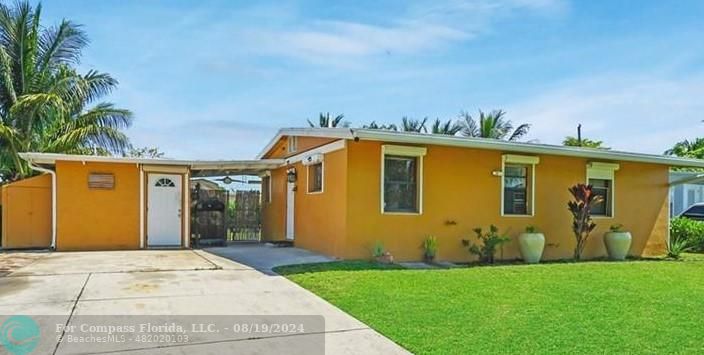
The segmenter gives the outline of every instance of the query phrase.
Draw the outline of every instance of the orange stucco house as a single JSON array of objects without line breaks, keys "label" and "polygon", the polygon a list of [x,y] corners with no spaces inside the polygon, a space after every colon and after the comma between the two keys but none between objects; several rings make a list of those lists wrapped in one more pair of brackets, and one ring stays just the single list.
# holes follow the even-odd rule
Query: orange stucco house
[{"label": "orange stucco house", "polygon": [[[344,128],[281,129],[254,161],[182,161],[162,159],[141,159],[26,153],[21,156],[48,176],[39,176],[43,185],[53,197],[49,210],[51,236],[45,239],[58,250],[133,249],[161,246],[189,247],[188,203],[189,195],[184,188],[191,177],[233,174],[255,174],[262,177],[262,240],[291,240],[296,246],[344,259],[369,258],[375,242],[379,241],[399,260],[421,260],[421,242],[431,234],[439,239],[439,260],[466,261],[471,258],[460,242],[473,237],[472,228],[494,225],[514,239],[530,224],[539,228],[546,236],[544,259],[571,258],[575,243],[571,230],[571,217],[565,205],[569,199],[568,186],[588,181],[607,201],[593,213],[598,227],[583,253],[587,258],[606,255],[601,236],[611,225],[621,224],[634,235],[630,254],[636,256],[657,255],[665,252],[669,221],[669,171],[671,167],[704,167],[703,161],[645,154],[427,134]],[[11,223],[3,223],[3,247],[19,246],[25,238],[14,237]],[[517,242],[511,241],[500,252],[500,259],[520,258]],[[3,186],[3,216],[6,222],[7,192],[14,184]]]}]

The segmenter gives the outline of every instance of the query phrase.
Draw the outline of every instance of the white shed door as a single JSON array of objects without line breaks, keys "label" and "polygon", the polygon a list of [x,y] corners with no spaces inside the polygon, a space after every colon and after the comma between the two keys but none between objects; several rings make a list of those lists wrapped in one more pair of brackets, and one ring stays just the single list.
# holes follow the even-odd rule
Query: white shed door
[{"label": "white shed door", "polygon": [[147,234],[148,246],[180,246],[182,237],[182,223],[181,219],[182,205],[182,188],[181,175],[171,174],[148,174],[148,181],[147,226]]}]

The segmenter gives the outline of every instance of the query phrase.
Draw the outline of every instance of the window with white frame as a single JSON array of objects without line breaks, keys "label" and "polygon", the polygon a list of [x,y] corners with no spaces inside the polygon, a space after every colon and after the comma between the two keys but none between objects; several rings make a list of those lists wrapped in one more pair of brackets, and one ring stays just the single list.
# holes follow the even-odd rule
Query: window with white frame
[{"label": "window with white frame", "polygon": [[535,166],[539,161],[539,157],[512,155],[504,155],[502,158],[503,162],[502,173],[502,205],[501,209],[502,215],[530,216],[534,215]]},{"label": "window with white frame", "polygon": [[294,136],[289,136],[287,140],[288,149],[288,153],[295,153],[297,150],[298,141],[298,137]]},{"label": "window with white frame", "polygon": [[422,213],[422,168],[423,157],[426,153],[427,149],[423,147],[418,147],[387,145],[382,145],[382,175],[381,187],[382,213],[410,213],[417,214]]},{"label": "window with white frame", "polygon": [[323,191],[323,163],[319,162],[308,166],[308,193],[319,193]]},{"label": "window with white frame", "polygon": [[614,195],[615,173],[619,168],[619,164],[607,163],[594,162],[587,164],[587,184],[592,186],[592,190],[594,194],[602,197],[603,202],[592,206],[590,211],[591,211],[592,216],[601,217],[613,217],[615,204]]}]

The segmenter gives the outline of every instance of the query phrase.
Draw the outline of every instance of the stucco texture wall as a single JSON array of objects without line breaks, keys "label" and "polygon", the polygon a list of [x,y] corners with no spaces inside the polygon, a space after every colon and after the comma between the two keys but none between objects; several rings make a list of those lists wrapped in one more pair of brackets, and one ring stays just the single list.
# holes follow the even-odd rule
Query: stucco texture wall
[{"label": "stucco texture wall", "polygon": [[287,192],[286,169],[295,168],[297,172],[296,190],[294,199],[295,209],[294,226],[295,246],[326,254],[332,256],[340,257],[344,255],[345,230],[347,214],[345,213],[347,197],[346,185],[347,181],[347,154],[345,149],[324,154],[323,171],[323,193],[309,193],[307,184],[309,171],[308,167],[300,163],[294,164],[272,171],[272,203],[263,203],[263,230],[262,235],[264,240],[284,240],[286,233],[286,214]]},{"label": "stucco texture wall", "polygon": [[47,174],[22,180],[2,186],[2,248],[48,248],[51,244],[51,176]]},{"label": "stucco texture wall", "polygon": [[[529,225],[537,226],[546,236],[544,259],[559,259],[572,257],[575,242],[571,229],[571,216],[566,206],[571,197],[567,188],[586,179],[587,159],[542,155],[536,168],[535,187],[535,215],[531,217],[501,217],[501,178],[492,175],[492,171],[501,169],[502,152],[496,151],[435,146],[429,146],[423,161],[423,213],[419,215],[396,215],[382,214],[380,205],[381,165],[381,142],[348,142],[347,157],[348,169],[347,181],[346,236],[337,235],[345,240],[345,246],[340,256],[350,259],[369,258],[374,241],[381,241],[397,260],[420,260],[422,256],[421,242],[431,234],[439,239],[439,259],[460,262],[475,260],[461,244],[462,239],[476,240],[472,231],[476,226],[486,229],[493,223],[513,239],[501,249],[497,256],[503,259],[520,258],[517,237]],[[607,255],[603,244],[603,233],[613,224],[621,224],[634,235],[630,255],[651,255],[664,253],[668,226],[668,167],[659,165],[620,162],[620,169],[615,174],[615,214],[613,218],[594,219],[598,226],[586,246],[584,257],[593,258]]]},{"label": "stucco texture wall", "polygon": [[307,249],[323,253],[331,256],[340,257],[344,256],[346,222],[345,203],[348,197],[346,180],[347,170],[347,155],[346,150],[342,149],[324,155],[323,170],[323,193],[309,193],[307,184],[309,171],[308,167],[298,163],[294,165],[298,173],[297,186],[295,194],[295,245]]},{"label": "stucco texture wall", "polygon": [[285,239],[286,197],[286,168],[280,168],[271,171],[271,184],[270,188],[271,198],[270,202],[265,199],[262,202],[262,240],[267,241],[276,241]]},{"label": "stucco texture wall", "polygon": [[[139,231],[139,170],[136,164],[75,162],[60,161],[56,162],[57,181],[57,250],[99,250],[138,249],[140,236]],[[88,176],[92,173],[108,173],[114,175],[115,183],[113,189],[92,189],[88,187]]]}]

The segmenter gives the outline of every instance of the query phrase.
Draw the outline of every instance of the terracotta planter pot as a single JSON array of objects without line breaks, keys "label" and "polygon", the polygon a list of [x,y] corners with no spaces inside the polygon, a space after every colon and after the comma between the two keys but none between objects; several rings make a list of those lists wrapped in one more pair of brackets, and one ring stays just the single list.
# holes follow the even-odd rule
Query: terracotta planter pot
[{"label": "terracotta planter pot", "polygon": [[392,255],[390,253],[386,252],[381,256],[377,257],[377,262],[385,264],[389,264],[393,263],[394,259]]},{"label": "terracotta planter pot", "polygon": [[545,236],[541,233],[522,233],[519,237],[519,245],[520,249],[523,259],[526,263],[539,263],[541,259],[544,248],[545,242]]},{"label": "terracotta planter pot", "polygon": [[607,232],[604,236],[604,242],[610,259],[615,260],[624,260],[626,257],[629,251],[632,239],[630,232]]}]

